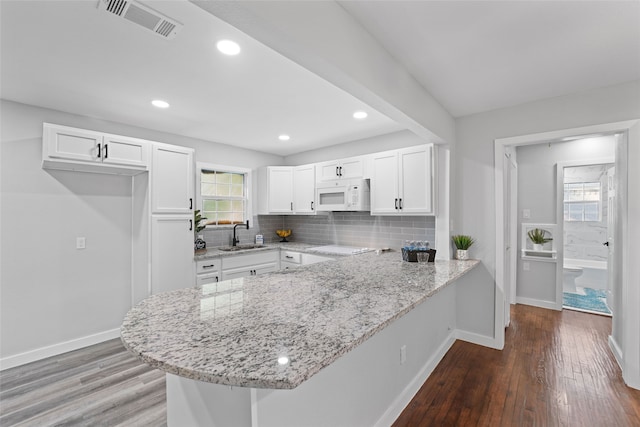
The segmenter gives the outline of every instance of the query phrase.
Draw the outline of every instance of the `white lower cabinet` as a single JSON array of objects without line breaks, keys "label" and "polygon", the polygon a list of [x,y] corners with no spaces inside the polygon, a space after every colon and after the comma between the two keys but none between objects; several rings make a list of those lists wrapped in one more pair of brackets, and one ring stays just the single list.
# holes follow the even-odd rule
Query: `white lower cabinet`
[{"label": "white lower cabinet", "polygon": [[222,280],[226,280],[243,277],[262,274],[279,270],[279,265],[278,250],[241,255],[237,255],[226,257],[221,260],[222,266]]},{"label": "white lower cabinet", "polygon": [[332,258],[325,257],[313,254],[282,250],[281,252],[280,265],[281,270],[286,270],[291,268],[298,267],[304,265],[308,265],[332,260]]},{"label": "white lower cabinet", "polygon": [[213,259],[200,260],[196,262],[196,285],[201,285],[218,282],[221,280],[221,262],[219,258],[211,258]]},{"label": "white lower cabinet", "polygon": [[193,243],[192,217],[183,215],[153,215],[151,221],[151,270],[150,293],[154,294],[193,286],[194,278]]}]

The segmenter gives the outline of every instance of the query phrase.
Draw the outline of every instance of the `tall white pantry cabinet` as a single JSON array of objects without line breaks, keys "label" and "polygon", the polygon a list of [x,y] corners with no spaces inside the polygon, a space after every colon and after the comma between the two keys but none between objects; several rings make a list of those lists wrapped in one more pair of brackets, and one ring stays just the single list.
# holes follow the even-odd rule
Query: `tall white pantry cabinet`
[{"label": "tall white pantry cabinet", "polygon": [[[152,149],[150,173],[146,176],[135,175],[133,185],[134,234],[133,249],[133,293],[132,298],[134,304],[150,295],[191,286],[195,280],[193,252],[194,232],[194,217],[193,213],[195,205],[194,188],[194,151],[188,148],[158,143],[154,143]],[[134,224],[138,219],[139,225]]]}]

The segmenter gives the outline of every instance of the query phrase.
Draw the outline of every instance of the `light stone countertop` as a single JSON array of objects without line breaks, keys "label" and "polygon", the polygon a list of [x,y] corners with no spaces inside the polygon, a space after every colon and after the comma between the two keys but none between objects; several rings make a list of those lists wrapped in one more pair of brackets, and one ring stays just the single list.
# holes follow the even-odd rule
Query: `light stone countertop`
[{"label": "light stone countertop", "polygon": [[275,242],[273,243],[266,243],[260,248],[231,251],[225,251],[221,250],[217,247],[209,248],[202,250],[196,251],[194,258],[197,261],[215,258],[229,257],[234,256],[258,252],[278,250],[287,250],[299,252],[305,252],[314,253],[318,255],[333,257],[340,257],[341,255],[330,254],[332,255],[318,253],[307,250],[312,247],[323,246],[318,244],[312,244],[292,242]]},{"label": "light stone countertop", "polygon": [[201,381],[235,386],[278,389],[294,388],[419,304],[478,265],[480,261],[437,261],[433,263],[404,263],[398,251],[379,254],[373,252],[340,258],[295,269],[208,284],[151,296],[138,304],[126,316],[120,329],[123,344],[140,359],[151,366],[179,376]]}]

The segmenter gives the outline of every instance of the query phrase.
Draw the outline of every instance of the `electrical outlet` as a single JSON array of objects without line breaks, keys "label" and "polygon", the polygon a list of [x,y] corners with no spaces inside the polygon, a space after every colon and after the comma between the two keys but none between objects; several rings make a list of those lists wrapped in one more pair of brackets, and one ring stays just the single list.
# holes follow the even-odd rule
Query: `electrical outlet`
[{"label": "electrical outlet", "polygon": [[530,271],[530,263],[526,261],[524,262],[523,263],[523,270],[526,271]]},{"label": "electrical outlet", "polygon": [[400,349],[400,364],[404,364],[406,361],[406,345],[402,345]]},{"label": "electrical outlet", "polygon": [[85,237],[77,237],[76,240],[76,248],[79,249],[85,249],[86,247],[86,241]]}]

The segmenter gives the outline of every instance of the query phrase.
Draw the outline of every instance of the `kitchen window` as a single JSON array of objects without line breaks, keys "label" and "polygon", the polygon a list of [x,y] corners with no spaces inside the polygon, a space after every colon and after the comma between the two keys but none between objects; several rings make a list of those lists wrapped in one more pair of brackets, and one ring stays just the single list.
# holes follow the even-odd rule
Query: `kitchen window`
[{"label": "kitchen window", "polygon": [[229,226],[234,224],[243,223],[250,217],[249,188],[251,180],[251,172],[247,169],[218,165],[198,163],[197,167],[198,197],[198,204],[202,217],[206,218],[205,222],[208,227],[214,227]]},{"label": "kitchen window", "polygon": [[576,222],[596,222],[601,221],[601,182],[583,182],[581,183],[564,183],[564,220]]}]

